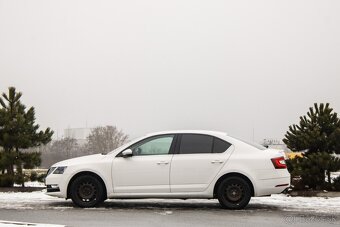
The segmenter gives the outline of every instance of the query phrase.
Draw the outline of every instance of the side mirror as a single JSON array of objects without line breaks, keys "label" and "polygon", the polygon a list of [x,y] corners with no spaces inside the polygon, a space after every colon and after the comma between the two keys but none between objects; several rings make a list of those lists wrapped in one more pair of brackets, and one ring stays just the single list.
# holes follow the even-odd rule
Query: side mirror
[{"label": "side mirror", "polygon": [[128,150],[124,150],[122,153],[122,157],[126,158],[129,157],[133,156],[133,153],[131,149],[127,149]]}]

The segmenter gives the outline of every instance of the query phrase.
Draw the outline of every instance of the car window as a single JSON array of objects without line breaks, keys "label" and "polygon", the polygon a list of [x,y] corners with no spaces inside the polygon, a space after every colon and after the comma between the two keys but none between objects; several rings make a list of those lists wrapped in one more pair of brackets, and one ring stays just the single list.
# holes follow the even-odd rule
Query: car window
[{"label": "car window", "polygon": [[133,155],[159,155],[168,154],[170,150],[171,146],[174,136],[172,135],[165,135],[167,136],[162,136],[154,138],[153,139],[142,142],[132,147],[131,150],[133,151]]},{"label": "car window", "polygon": [[183,134],[181,140],[179,151],[180,154],[187,154],[206,153],[212,153],[213,138],[212,136],[195,134]]},{"label": "car window", "polygon": [[214,138],[213,153],[222,153],[226,151],[231,145],[231,144],[223,140],[216,138]]}]

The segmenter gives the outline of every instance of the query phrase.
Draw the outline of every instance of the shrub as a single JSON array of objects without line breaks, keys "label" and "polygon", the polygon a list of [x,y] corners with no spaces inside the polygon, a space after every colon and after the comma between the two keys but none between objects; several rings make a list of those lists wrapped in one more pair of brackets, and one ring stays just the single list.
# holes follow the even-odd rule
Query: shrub
[{"label": "shrub", "polygon": [[32,171],[29,178],[31,182],[32,181],[37,181],[38,176],[37,172]]},{"label": "shrub", "polygon": [[[331,189],[331,182],[330,173],[336,171],[340,170],[340,159],[335,157],[331,155],[326,152],[316,152],[318,153],[306,154],[301,157],[297,157],[293,159],[287,160],[287,164],[288,170],[291,174],[293,178],[296,177],[301,177],[301,181],[298,183],[302,183],[306,187],[319,190],[322,189]],[[325,180],[325,174],[327,177],[327,183]],[[301,188],[300,186],[296,188]]]},{"label": "shrub", "polygon": [[37,181],[42,182],[44,182],[47,175],[48,174],[41,174],[37,176]]},{"label": "shrub", "polygon": [[340,176],[336,177],[333,181],[333,187],[335,191],[340,191]]},{"label": "shrub", "polygon": [[12,187],[14,183],[14,177],[12,175],[6,174],[1,174],[0,177],[0,187]]}]

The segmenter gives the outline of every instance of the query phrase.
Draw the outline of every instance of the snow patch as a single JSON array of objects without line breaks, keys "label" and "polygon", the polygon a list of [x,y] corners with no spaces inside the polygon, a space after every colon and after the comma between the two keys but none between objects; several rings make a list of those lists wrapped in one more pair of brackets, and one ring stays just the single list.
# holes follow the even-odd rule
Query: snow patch
[{"label": "snow patch", "polygon": [[[28,181],[30,182],[25,182],[24,185],[26,187],[45,187],[45,184],[41,182],[37,181]],[[20,187],[23,185],[18,184],[14,184],[14,187]]]},{"label": "snow patch", "polygon": [[288,211],[310,211],[320,213],[336,214],[340,214],[340,197],[331,198],[323,197],[292,197],[282,194],[275,194],[270,197],[256,197],[252,198],[250,204],[258,205],[259,204],[269,206],[275,206],[280,209]]},{"label": "snow patch", "polygon": [[0,227],[13,227],[24,226],[41,227],[64,227],[64,225],[47,224],[35,223],[18,222],[5,221],[1,220],[0,221]]},{"label": "snow patch", "polygon": [[[308,212],[328,214],[340,215],[340,197],[331,198],[317,197],[292,197],[282,194],[278,194],[268,197],[255,197],[251,199],[250,204],[246,207],[246,211],[261,210],[265,209],[269,211],[272,210],[276,210],[302,212]],[[195,209],[214,209],[219,208],[217,200],[197,199],[180,200],[176,199],[150,199],[128,200],[119,200],[108,200],[103,207],[95,208],[89,208],[99,210],[104,209],[121,208],[138,209],[147,207],[151,209],[162,209],[161,211],[157,211],[157,214],[164,215],[171,215],[173,211],[172,208],[179,209],[183,205],[184,208],[192,207]],[[42,191],[37,191],[35,192],[8,192],[0,193],[0,209],[48,209],[61,210],[74,209],[72,201],[53,197],[47,195]],[[114,206],[118,203],[118,207]]]}]

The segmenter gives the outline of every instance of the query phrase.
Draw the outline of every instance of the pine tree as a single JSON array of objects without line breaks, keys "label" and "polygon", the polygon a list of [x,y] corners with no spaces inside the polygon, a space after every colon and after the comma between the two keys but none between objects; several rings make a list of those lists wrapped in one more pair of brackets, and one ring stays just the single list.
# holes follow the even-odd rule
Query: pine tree
[{"label": "pine tree", "polygon": [[45,144],[51,141],[53,131],[48,128],[44,131],[39,130],[39,125],[35,123],[35,109],[32,107],[27,110],[20,100],[22,93],[16,91],[15,87],[10,87],[7,94],[3,93],[0,99],[0,103],[1,107],[0,112],[0,146],[3,150],[0,154],[0,160],[2,173],[6,173],[6,178],[12,179],[8,186],[12,186],[14,180],[19,183],[23,183],[24,179],[22,172],[22,168],[32,168],[39,165],[41,161],[39,153],[30,153],[24,152],[24,149],[35,147]]},{"label": "pine tree", "polygon": [[[316,189],[332,189],[331,172],[337,172],[340,168],[340,158],[335,157],[331,155],[326,152],[317,152],[301,157],[297,157],[291,160],[287,160],[287,165],[289,170],[293,176],[297,176],[301,177],[303,184],[309,188]],[[327,182],[324,180],[327,179]]]},{"label": "pine tree", "polygon": [[[292,151],[306,151],[302,156],[291,160],[287,160],[288,169],[292,175],[301,177],[301,182],[306,186],[313,189],[333,189],[331,178],[331,172],[340,171],[340,159],[333,156],[334,153],[339,154],[340,152],[340,121],[336,113],[330,108],[328,103],[325,105],[321,103],[320,105],[315,103],[314,108],[310,107],[307,116],[300,117],[299,125],[292,125],[287,132],[283,141]],[[324,181],[327,176],[327,182]]]},{"label": "pine tree", "polygon": [[305,150],[309,153],[321,152],[334,153],[340,154],[340,120],[337,115],[337,113],[333,112],[333,109],[329,107],[329,102],[325,106],[322,102],[319,106],[316,102],[314,108],[310,107],[306,117],[301,115],[299,125],[293,124],[295,125],[290,126],[283,140],[287,147],[293,151],[301,151]]}]

